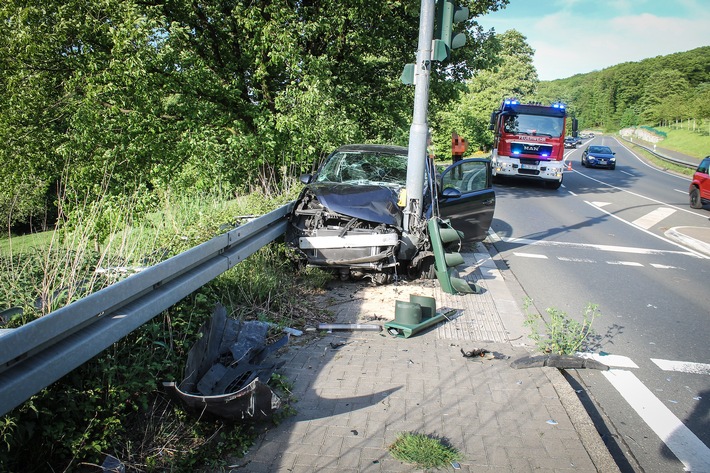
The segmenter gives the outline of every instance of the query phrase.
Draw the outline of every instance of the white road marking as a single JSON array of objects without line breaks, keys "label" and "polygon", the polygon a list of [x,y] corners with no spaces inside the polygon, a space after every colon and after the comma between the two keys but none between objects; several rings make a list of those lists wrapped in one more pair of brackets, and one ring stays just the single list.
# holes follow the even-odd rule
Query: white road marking
[{"label": "white road marking", "polygon": [[[698,257],[698,253],[686,251],[659,250],[643,248],[617,246],[613,245],[606,245],[566,242],[543,240],[537,240],[522,238],[499,237],[502,242],[513,244],[557,247],[555,246],[582,249],[593,249],[603,251],[638,254],[651,255],[664,255],[673,254]],[[705,256],[700,255],[700,257],[705,258]]]},{"label": "white road marking", "polygon": [[[684,246],[680,244],[659,235],[653,233],[632,223],[621,218],[614,214],[594,205],[592,202],[584,201],[588,204],[596,208],[601,212],[626,224],[638,229],[647,234],[651,236],[659,239],[676,247],[685,248]],[[709,258],[701,253],[689,250],[689,254],[690,253],[697,257],[704,259],[708,259]]]},{"label": "white road marking", "polygon": [[530,258],[544,259],[548,259],[548,257],[544,255],[538,254],[524,253],[514,252],[513,254],[516,256]]},{"label": "white road marking", "polygon": [[674,191],[684,194],[688,195],[686,194],[688,194],[688,190],[673,189]]},{"label": "white road marking", "polygon": [[610,203],[608,202],[592,202],[593,205],[598,207],[601,208],[605,206],[610,205]]},{"label": "white road marking", "polygon": [[629,176],[635,177],[636,175],[632,173],[630,173],[622,170],[619,172],[621,172]]},{"label": "white road marking", "polygon": [[583,352],[578,352],[575,356],[588,359],[592,359],[611,367],[622,368],[638,368],[638,366],[628,357],[620,355],[602,355],[597,353]]},{"label": "white road marking", "polygon": [[608,261],[605,263],[612,265],[630,266],[639,267],[643,267],[643,263],[624,261]]},{"label": "white road marking", "polygon": [[674,266],[659,264],[655,263],[651,263],[650,265],[655,268],[658,269],[671,269],[686,270],[683,268],[681,268]]},{"label": "white road marking", "polygon": [[665,371],[673,371],[696,374],[701,374],[710,375],[710,364],[704,363],[700,363],[679,361],[656,359],[651,358],[652,361],[660,368]]},{"label": "white road marking", "polygon": [[596,261],[591,259],[581,258],[561,257],[557,257],[558,260],[563,261],[570,262],[591,263],[596,263]]},{"label": "white road marking", "polygon": [[671,208],[665,207],[660,207],[637,219],[632,222],[633,224],[645,229],[648,229],[662,221],[662,220],[675,213],[677,211]]},{"label": "white road marking", "polygon": [[[635,196],[658,204],[664,206],[668,206],[687,213],[697,216],[705,218],[702,214],[696,212],[690,209],[671,205],[665,202],[643,195],[612,185],[600,180],[594,178],[583,173],[577,173],[579,175],[596,182],[600,184],[619,191],[630,194]],[[688,182],[689,185],[689,179]]]},{"label": "white road marking", "polygon": [[681,462],[684,466],[686,471],[697,472],[710,472],[710,449],[667,408],[631,371],[613,369],[602,373],[646,423],[659,437]]}]

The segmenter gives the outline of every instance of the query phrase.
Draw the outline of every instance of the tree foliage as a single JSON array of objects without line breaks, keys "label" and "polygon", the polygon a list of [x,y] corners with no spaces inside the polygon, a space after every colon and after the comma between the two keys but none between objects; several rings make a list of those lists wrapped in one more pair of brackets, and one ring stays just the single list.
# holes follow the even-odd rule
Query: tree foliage
[{"label": "tree foliage", "polygon": [[565,100],[570,106],[570,110],[578,117],[581,127],[614,130],[628,126],[645,124],[653,126],[691,118],[706,120],[710,119],[708,96],[710,80],[710,46],[669,55],[646,59],[638,62],[619,64],[606,69],[559,80],[540,83],[538,95]]},{"label": "tree foliage", "polygon": [[[466,88],[460,99],[447,110],[440,111],[435,122],[435,128],[443,138],[450,137],[453,131],[468,140],[470,150],[481,149],[489,149],[493,140],[492,133],[487,129],[491,112],[500,106],[502,100],[506,97],[516,97],[522,100],[528,99],[532,100],[538,81],[537,73],[533,64],[534,50],[527,44],[525,36],[515,30],[509,30],[491,39],[491,48],[497,50],[497,61],[494,67],[478,71],[466,84]],[[450,153],[450,141],[442,139],[436,149],[438,154],[445,155]]]},{"label": "tree foliage", "polygon": [[[263,176],[279,180],[285,173],[306,170],[337,145],[358,141],[406,143],[414,91],[398,82],[402,67],[414,57],[417,46],[420,2],[413,0],[365,3],[360,0],[286,1],[207,0],[199,3],[182,0],[48,0],[44,2],[6,0],[0,8],[0,138],[5,145],[0,150],[0,210],[6,222],[26,221],[51,206],[58,195],[89,196],[104,192],[120,195],[127,189],[202,191],[220,187],[230,192],[249,186]],[[466,24],[470,40],[445,64],[436,64],[431,87],[433,108],[444,107],[458,96],[459,83],[492,62],[491,34],[471,19]],[[502,8],[509,0],[480,0],[468,2],[474,16]]]}]

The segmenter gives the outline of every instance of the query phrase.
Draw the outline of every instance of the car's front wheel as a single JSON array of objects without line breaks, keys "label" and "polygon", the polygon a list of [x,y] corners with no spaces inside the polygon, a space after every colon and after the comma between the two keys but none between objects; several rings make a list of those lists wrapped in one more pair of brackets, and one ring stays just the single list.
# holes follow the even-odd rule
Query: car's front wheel
[{"label": "car's front wheel", "polygon": [[690,191],[689,195],[689,199],[690,207],[696,209],[701,209],[702,207],[702,202],[699,189],[695,187]]},{"label": "car's front wheel", "polygon": [[586,167],[586,163],[584,159],[582,157],[581,161],[581,165],[584,167]]},{"label": "car's front wheel", "polygon": [[549,181],[545,182],[545,186],[550,189],[556,190],[560,188],[562,183],[562,180],[558,181]]}]

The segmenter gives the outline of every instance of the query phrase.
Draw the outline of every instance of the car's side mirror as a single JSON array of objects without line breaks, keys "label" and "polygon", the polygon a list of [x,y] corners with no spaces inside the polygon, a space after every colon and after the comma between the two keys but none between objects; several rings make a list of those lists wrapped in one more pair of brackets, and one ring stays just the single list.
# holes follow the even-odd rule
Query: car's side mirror
[{"label": "car's side mirror", "polygon": [[313,174],[301,174],[299,178],[300,182],[304,184],[308,184],[310,183],[313,176],[311,175]]},{"label": "car's side mirror", "polygon": [[460,190],[456,188],[452,187],[446,187],[441,193],[442,197],[447,198],[458,198],[462,195]]}]

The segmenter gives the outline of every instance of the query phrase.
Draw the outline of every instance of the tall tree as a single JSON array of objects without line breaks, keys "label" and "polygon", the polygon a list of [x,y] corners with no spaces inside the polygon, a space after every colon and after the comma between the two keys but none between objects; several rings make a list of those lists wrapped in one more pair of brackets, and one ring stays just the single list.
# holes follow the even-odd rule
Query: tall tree
[{"label": "tall tree", "polygon": [[[8,0],[0,5],[0,137],[6,145],[0,150],[0,210],[5,221],[25,218],[43,207],[52,188],[70,195],[94,195],[99,192],[122,194],[127,188],[201,190],[221,187],[229,191],[253,184],[258,178],[307,167],[335,146],[350,141],[406,142],[414,91],[398,82],[402,67],[414,57],[417,45],[420,1],[364,2],[360,0],[275,2],[271,0],[209,0],[198,2],[183,0],[50,0],[40,3]],[[470,77],[471,71],[490,62],[489,35],[472,19],[465,23],[470,39],[446,64],[436,64],[432,87],[433,109],[444,106],[456,97],[458,82]],[[509,0],[482,0],[467,2],[475,16],[504,6]]]},{"label": "tall tree", "polygon": [[436,153],[442,155],[450,154],[450,136],[454,131],[469,141],[471,149],[481,148],[486,149],[492,145],[492,135],[488,130],[488,123],[491,112],[499,106],[503,98],[516,97],[522,100],[532,97],[538,83],[537,73],[533,64],[534,50],[527,44],[525,36],[515,30],[509,30],[504,33],[496,36],[498,54],[496,65],[490,69],[477,71],[472,79],[467,82],[467,88],[457,103],[449,110],[439,112],[434,128],[442,138],[437,142]]}]

